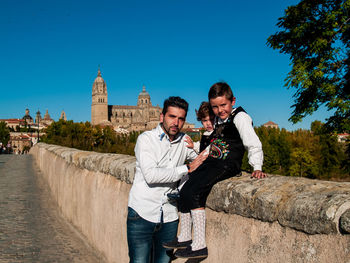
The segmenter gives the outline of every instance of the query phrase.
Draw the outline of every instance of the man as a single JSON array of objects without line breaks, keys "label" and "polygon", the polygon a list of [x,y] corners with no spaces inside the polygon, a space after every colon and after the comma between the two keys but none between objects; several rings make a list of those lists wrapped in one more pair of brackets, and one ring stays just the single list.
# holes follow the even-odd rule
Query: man
[{"label": "man", "polygon": [[[186,148],[185,135],[180,132],[185,122],[188,108],[188,103],[180,97],[170,97],[165,100],[159,124],[155,129],[143,133],[139,136],[135,147],[136,163],[136,171],[134,181],[129,196],[127,226],[127,234],[130,262],[133,263],[146,263],[150,262],[161,263],[166,263],[170,262],[170,258],[162,246],[162,243],[171,241],[177,236],[178,217],[176,205],[167,198],[167,194],[176,188],[176,184],[182,177],[195,170],[203,161],[207,157],[204,155],[197,155],[193,149]],[[184,164],[186,160],[195,160],[187,165]]]}]

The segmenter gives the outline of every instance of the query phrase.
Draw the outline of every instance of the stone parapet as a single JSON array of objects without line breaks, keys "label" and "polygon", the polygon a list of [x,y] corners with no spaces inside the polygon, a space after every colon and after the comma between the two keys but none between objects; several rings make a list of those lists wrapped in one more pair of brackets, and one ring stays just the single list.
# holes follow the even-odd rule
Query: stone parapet
[{"label": "stone parapet", "polygon": [[[311,234],[349,233],[350,212],[346,210],[350,209],[350,183],[342,183],[272,175],[263,180],[251,179],[247,173],[242,176],[228,179],[214,186],[208,198],[207,207],[218,212],[222,211],[268,222],[278,221],[282,226],[293,228]],[[114,154],[104,154],[79,150],[55,145],[40,143],[39,146],[57,155],[82,169],[109,174],[120,180],[129,184],[133,182],[135,167],[135,157],[126,155]],[[340,225],[340,217],[343,223]]]},{"label": "stone parapet", "polygon": [[[207,217],[207,229],[206,234],[209,256],[205,261],[209,263],[224,262],[312,262],[316,263],[341,262],[350,262],[350,225],[350,183],[339,183],[271,175],[267,178],[260,180],[252,179],[246,174],[240,177],[230,178],[215,185],[208,198],[206,211]],[[84,234],[87,240],[101,252],[109,262],[128,262],[126,234],[126,225],[128,194],[134,178],[135,168],[135,157],[115,154],[106,154],[84,151],[53,145],[39,143],[32,148],[30,153],[34,156],[43,176],[48,183],[50,190],[65,218]],[[188,262],[178,258],[175,262],[181,263]]]},{"label": "stone parapet", "polygon": [[111,175],[119,180],[120,180],[129,184],[132,184],[134,176],[135,170],[135,164],[136,158],[128,155],[116,154],[100,153],[88,151],[84,151],[72,148],[64,147],[56,145],[52,145],[43,143],[38,143],[37,147],[43,148],[52,153],[60,157],[65,160],[69,164],[74,164],[79,168],[94,172],[99,172]]},{"label": "stone parapet", "polygon": [[268,222],[278,221],[282,226],[293,228],[311,234],[320,234],[349,233],[349,229],[344,226],[338,225],[341,217],[344,222],[349,221],[349,213],[345,213],[350,207],[350,183],[341,183],[300,178],[271,175],[267,178],[262,180],[252,179],[248,176],[233,178],[219,183],[215,185],[207,201],[207,206],[216,211],[223,211]]}]

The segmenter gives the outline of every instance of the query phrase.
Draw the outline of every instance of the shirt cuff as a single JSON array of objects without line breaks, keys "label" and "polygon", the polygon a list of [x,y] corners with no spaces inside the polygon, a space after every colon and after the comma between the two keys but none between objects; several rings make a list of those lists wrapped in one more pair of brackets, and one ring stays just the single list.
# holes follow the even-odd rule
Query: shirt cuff
[{"label": "shirt cuff", "polygon": [[254,167],[254,171],[258,170],[262,171],[262,165],[254,165],[253,169]]},{"label": "shirt cuff", "polygon": [[188,170],[186,165],[181,165],[180,167],[179,165],[176,169],[178,174],[179,174],[180,178],[185,175],[188,174]]}]

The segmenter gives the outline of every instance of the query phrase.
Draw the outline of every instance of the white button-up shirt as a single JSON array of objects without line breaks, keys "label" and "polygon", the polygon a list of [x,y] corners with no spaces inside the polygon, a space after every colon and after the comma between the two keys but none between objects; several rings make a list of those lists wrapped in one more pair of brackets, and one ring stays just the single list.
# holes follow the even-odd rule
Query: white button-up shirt
[{"label": "white button-up shirt", "polygon": [[177,209],[175,205],[169,203],[167,195],[172,189],[176,188],[176,183],[184,176],[188,174],[188,170],[184,163],[187,159],[191,161],[195,159],[197,155],[194,150],[186,147],[185,134],[181,133],[171,142],[168,136],[163,130],[159,124],[155,129],[143,133],[139,136],[135,147],[136,165],[136,171],[132,187],[129,194],[129,199],[128,206],[132,208],[143,218],[151,222],[157,223],[161,222],[161,217],[163,212],[163,222],[170,222],[178,219]]}]

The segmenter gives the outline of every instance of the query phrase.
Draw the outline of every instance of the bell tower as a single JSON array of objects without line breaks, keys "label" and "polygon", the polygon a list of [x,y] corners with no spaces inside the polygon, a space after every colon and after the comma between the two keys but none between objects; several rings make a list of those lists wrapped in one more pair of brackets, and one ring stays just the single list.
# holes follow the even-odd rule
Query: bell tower
[{"label": "bell tower", "polygon": [[107,87],[105,82],[101,75],[101,72],[99,67],[98,69],[98,73],[96,78],[94,81],[92,89],[92,96],[91,117],[91,121],[92,125],[96,125],[101,123],[104,121],[108,121],[108,110],[107,91]]}]

